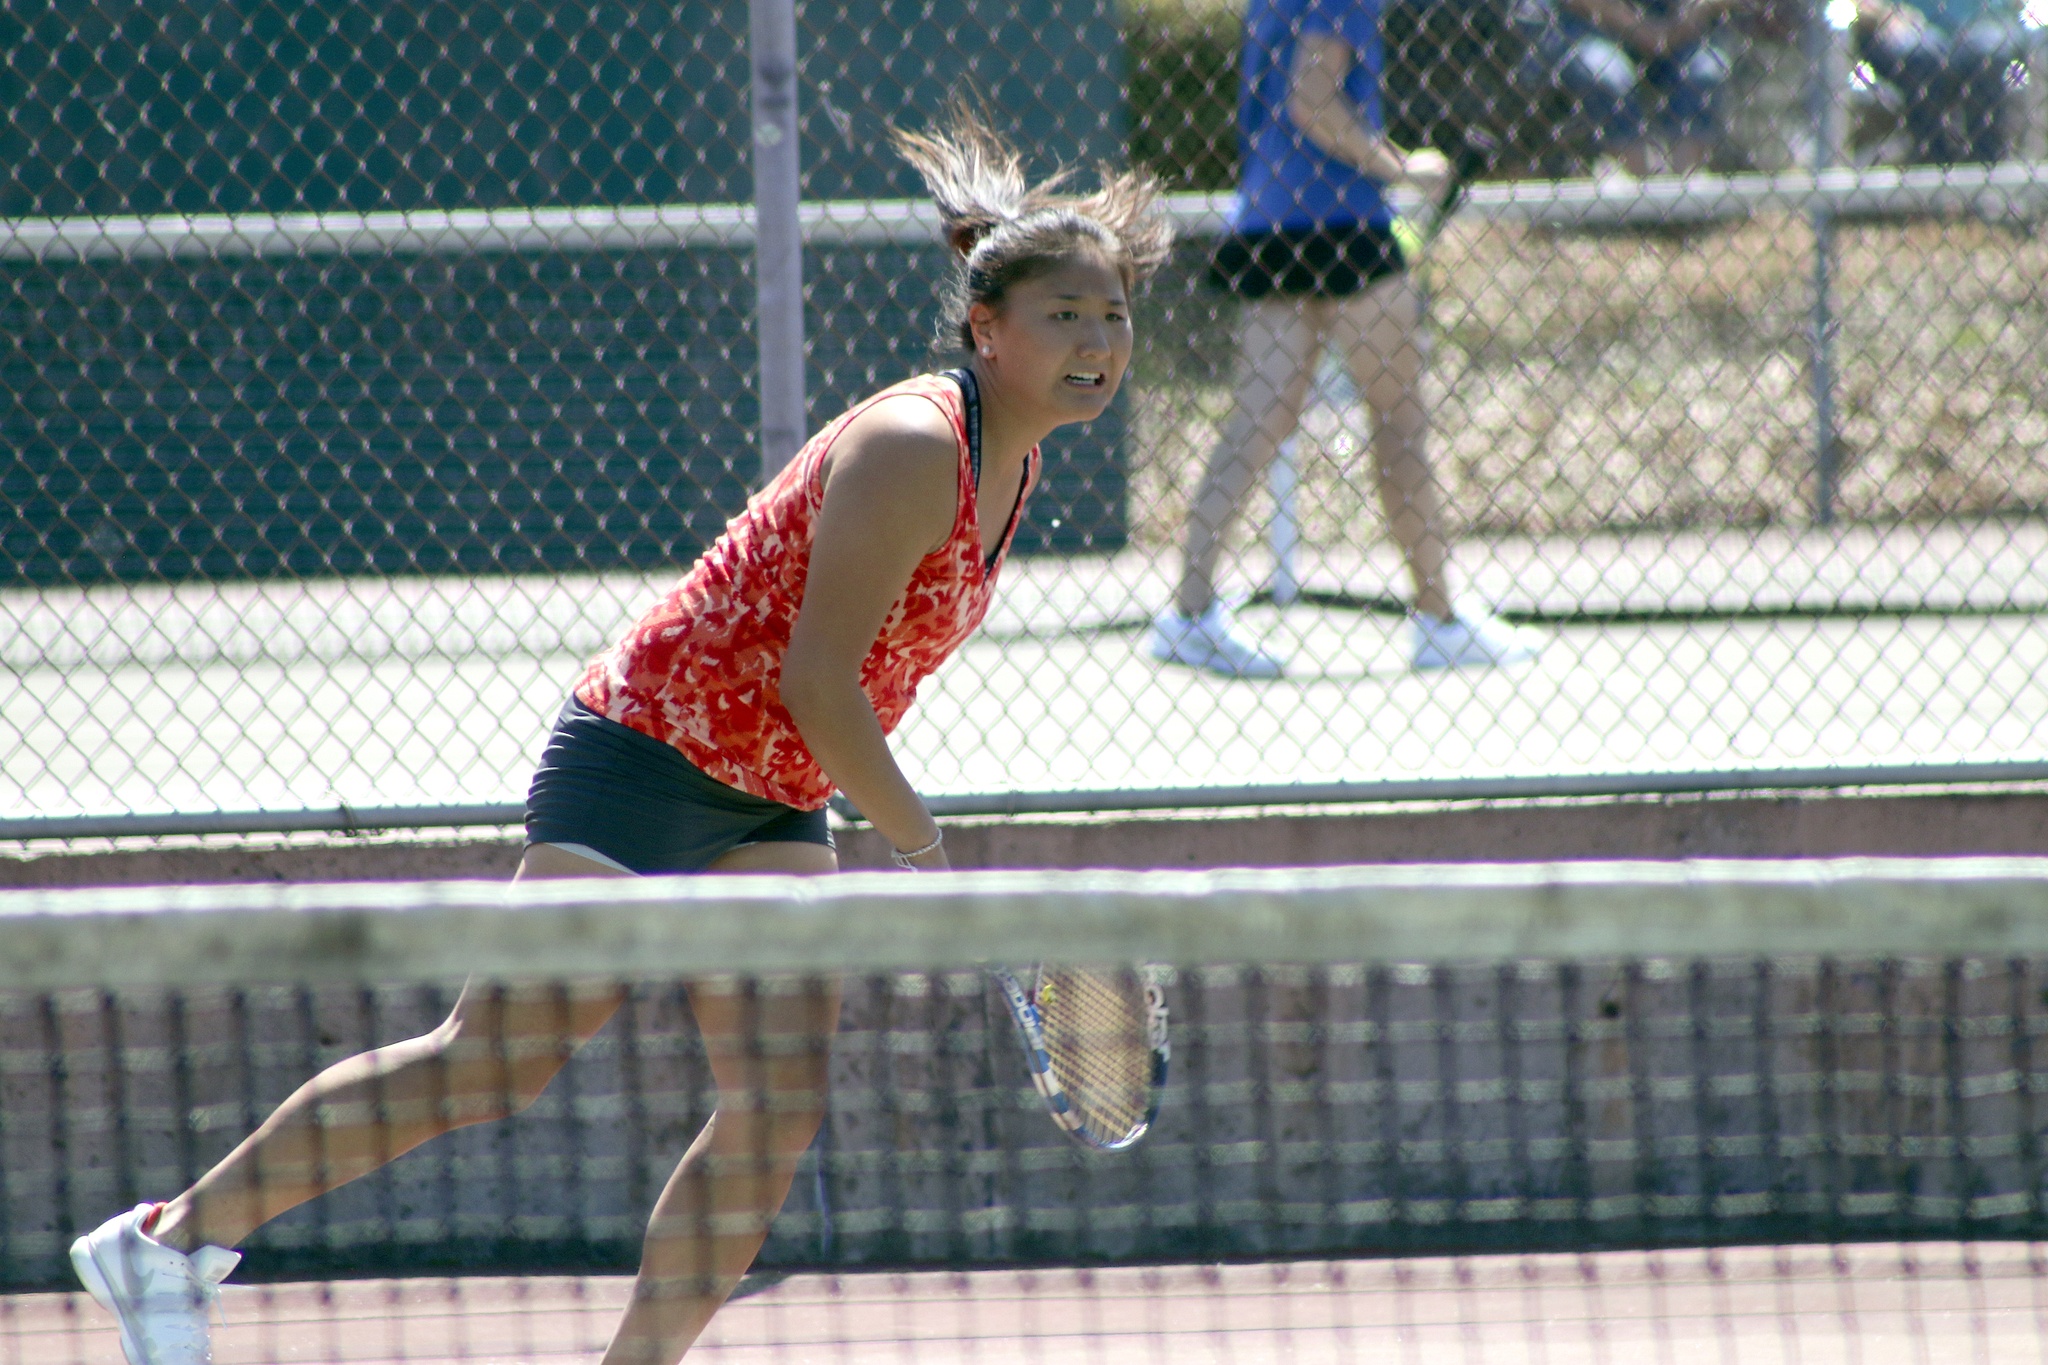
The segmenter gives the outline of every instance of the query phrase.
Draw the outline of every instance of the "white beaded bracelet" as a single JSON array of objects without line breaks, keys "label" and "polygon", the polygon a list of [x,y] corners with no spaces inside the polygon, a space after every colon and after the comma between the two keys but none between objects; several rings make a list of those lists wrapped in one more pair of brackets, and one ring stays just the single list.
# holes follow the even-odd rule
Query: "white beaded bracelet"
[{"label": "white beaded bracelet", "polygon": [[918,870],[912,860],[937,850],[943,845],[943,833],[941,829],[931,842],[924,846],[914,850],[906,851],[892,848],[892,861],[901,869],[914,871]]}]

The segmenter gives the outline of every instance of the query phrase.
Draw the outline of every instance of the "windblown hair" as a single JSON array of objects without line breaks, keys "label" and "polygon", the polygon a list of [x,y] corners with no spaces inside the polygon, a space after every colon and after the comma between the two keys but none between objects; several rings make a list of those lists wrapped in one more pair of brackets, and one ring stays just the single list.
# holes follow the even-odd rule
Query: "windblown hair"
[{"label": "windblown hair", "polygon": [[973,339],[967,313],[977,302],[999,309],[1011,288],[1090,252],[1101,253],[1118,272],[1128,291],[1150,275],[1165,261],[1172,242],[1172,227],[1158,211],[1159,185],[1149,173],[1100,165],[1100,189],[1086,196],[1057,193],[1072,176],[1066,169],[1035,186],[1027,184],[1021,156],[965,99],[955,99],[938,127],[921,133],[891,129],[893,146],[921,174],[939,211],[945,236],[961,267],[949,289],[940,328],[940,342],[972,350]]}]

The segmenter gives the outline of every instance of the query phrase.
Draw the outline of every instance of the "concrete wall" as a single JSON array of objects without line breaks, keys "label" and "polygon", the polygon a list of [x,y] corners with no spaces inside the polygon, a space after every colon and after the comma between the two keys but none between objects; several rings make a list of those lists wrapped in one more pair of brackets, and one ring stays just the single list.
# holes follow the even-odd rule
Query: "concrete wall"
[{"label": "concrete wall", "polygon": [[[1334,865],[1382,862],[1540,861],[1562,859],[1786,858],[1866,855],[1941,856],[2048,853],[2048,792],[2025,790],[1868,795],[1781,793],[1717,797],[1470,804],[1437,807],[1145,814],[948,821],[948,847],[957,866],[971,868],[1173,868]],[[310,846],[199,848],[0,857],[0,886],[504,878],[516,867],[519,846],[513,840],[394,841],[338,838]],[[888,850],[863,827],[841,832],[842,859],[850,867],[885,867]]]}]

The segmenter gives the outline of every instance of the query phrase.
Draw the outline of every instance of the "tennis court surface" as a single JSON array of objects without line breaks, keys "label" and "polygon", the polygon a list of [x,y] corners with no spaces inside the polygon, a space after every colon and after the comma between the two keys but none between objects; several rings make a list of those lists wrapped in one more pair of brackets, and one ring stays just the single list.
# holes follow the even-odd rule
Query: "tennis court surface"
[{"label": "tennis court surface", "polygon": [[[177,1193],[322,1066],[432,1030],[461,984],[560,1015],[615,994],[619,1010],[522,1113],[445,1134],[264,1226],[221,1297],[217,1362],[597,1362],[628,1298],[650,1207],[720,1096],[693,988],[751,1001],[737,1045],[748,1066],[812,1054],[777,1003],[844,992],[812,1142],[753,1273],[691,1356],[720,1361],[1599,1362],[1995,1362],[2048,1359],[2048,1219],[2037,1101],[2048,1072],[2048,861],[1958,860],[1335,869],[1203,874],[856,874],[823,882],[707,878],[592,884],[164,888],[0,894],[0,1365],[119,1361],[112,1319],[72,1285],[64,1248],[113,1213]],[[1050,1121],[983,962],[1145,963],[1172,1010],[1173,1060],[1155,1127],[1128,1152],[1084,1151]],[[403,1075],[386,1070],[383,1088],[314,1110],[317,1162],[345,1163],[362,1122],[405,1123]],[[437,1062],[440,1113],[471,1101],[463,1067],[479,1060],[508,1097],[543,1044],[507,1026],[481,1054]],[[733,1226],[715,1216],[675,1224],[707,1247]],[[771,1080],[749,1099],[789,1108],[787,1084]]]},{"label": "tennis court surface", "polygon": [[[2045,1354],[2042,1245],[1932,1243],[1225,1265],[800,1275],[767,1284],[726,1306],[689,1358],[743,1365],[964,1361],[1025,1365],[1054,1360],[1260,1365],[1315,1365],[1363,1360],[1525,1365],[1639,1361],[1668,1365],[1877,1365],[2040,1360]],[[596,1360],[625,1300],[629,1278],[517,1278],[372,1280],[227,1289],[215,1348],[218,1365],[332,1361],[363,1365]],[[7,1360],[122,1365],[107,1317],[79,1295],[25,1295],[0,1306]]]},{"label": "tennis court surface", "polygon": [[[1385,547],[1301,566],[1310,601],[1246,609],[1243,628],[1290,664],[1287,679],[1257,684],[1161,666],[1147,654],[1146,625],[1171,595],[1168,569],[1148,554],[1021,559],[1009,568],[986,629],[928,683],[894,743],[918,790],[935,796],[1547,775],[2048,761],[2048,575],[2048,527],[2015,521],[1933,531],[1913,525],[1800,532],[1653,533],[1465,544],[1460,563],[1479,598],[1539,624],[1552,643],[1528,666],[1421,674],[1408,669],[1400,614],[1328,605],[1395,601],[1405,572]],[[0,775],[0,818],[105,813],[518,803],[565,687],[672,579],[661,575],[396,578],[0,592],[1,735],[17,736],[17,756]]]}]

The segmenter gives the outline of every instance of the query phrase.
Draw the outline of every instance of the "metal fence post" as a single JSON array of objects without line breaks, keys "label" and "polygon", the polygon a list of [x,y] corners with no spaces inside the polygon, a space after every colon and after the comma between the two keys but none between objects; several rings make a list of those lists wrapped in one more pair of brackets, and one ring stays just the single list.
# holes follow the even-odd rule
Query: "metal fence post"
[{"label": "metal fence post", "polygon": [[801,446],[806,434],[803,268],[799,210],[799,161],[797,109],[797,57],[794,0],[750,0],[756,285],[761,484],[773,478]]},{"label": "metal fence post", "polygon": [[[2027,28],[2025,97],[2022,107],[2023,128],[2020,154],[2023,159],[2038,163],[2048,159],[2048,12],[2037,6],[2028,10],[2031,21]],[[2037,163],[2035,173],[2038,177],[2043,172]]]},{"label": "metal fence post", "polygon": [[[1815,414],[1815,469],[1812,517],[1818,526],[1834,522],[1839,453],[1835,421],[1833,344],[1835,328],[1831,301],[1834,230],[1832,212],[1821,195],[1814,195],[1809,213],[1814,240],[1810,350],[1810,378]],[[1812,169],[1816,179],[1846,158],[1845,98],[1848,31],[1836,28],[1831,11],[1838,0],[1812,0],[1804,35],[1809,67],[1807,94],[1813,141]]]}]

